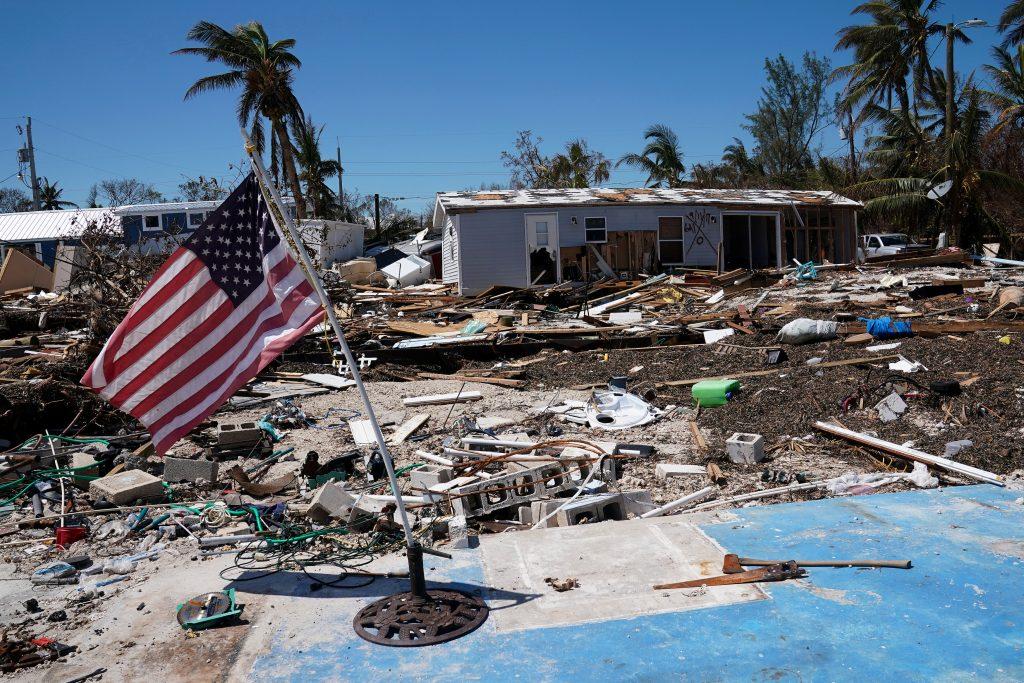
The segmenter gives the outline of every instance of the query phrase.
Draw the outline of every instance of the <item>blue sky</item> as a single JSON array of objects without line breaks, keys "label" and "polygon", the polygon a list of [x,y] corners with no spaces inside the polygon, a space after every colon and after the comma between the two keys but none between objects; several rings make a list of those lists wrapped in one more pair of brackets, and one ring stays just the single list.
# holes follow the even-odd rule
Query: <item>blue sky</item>
[{"label": "blue sky", "polygon": [[[642,147],[642,130],[651,123],[666,123],[678,132],[688,164],[716,160],[755,105],[763,79],[763,59],[781,52],[796,60],[808,49],[842,64],[847,56],[832,52],[837,29],[849,23],[854,2],[843,0],[742,0],[612,3],[513,2],[507,3],[397,2],[389,3],[309,2],[107,2],[7,3],[3,12],[9,49],[5,55],[5,83],[0,100],[0,181],[16,170],[17,117],[32,114],[39,173],[58,183],[72,201],[83,202],[91,184],[102,178],[132,176],[148,181],[171,198],[185,175],[235,178],[243,159],[231,93],[208,94],[184,103],[182,96],[189,83],[217,68],[198,58],[169,54],[187,44],[184,35],[198,19],[230,26],[253,19],[263,22],[272,38],[294,37],[303,66],[296,78],[296,91],[307,113],[326,126],[323,153],[333,155],[336,137],[341,139],[346,187],[398,198],[417,211],[437,192],[508,180],[498,154],[512,145],[517,129],[530,129],[542,137],[548,154],[578,135],[612,159]],[[980,17],[994,24],[1005,3],[1001,0],[952,0],[939,11],[941,21]],[[978,70],[998,36],[992,28],[973,29],[974,46],[957,46],[957,70]],[[641,185],[644,177],[623,167],[612,174],[611,185]],[[844,144],[832,128],[821,136],[824,153],[841,153]]]}]

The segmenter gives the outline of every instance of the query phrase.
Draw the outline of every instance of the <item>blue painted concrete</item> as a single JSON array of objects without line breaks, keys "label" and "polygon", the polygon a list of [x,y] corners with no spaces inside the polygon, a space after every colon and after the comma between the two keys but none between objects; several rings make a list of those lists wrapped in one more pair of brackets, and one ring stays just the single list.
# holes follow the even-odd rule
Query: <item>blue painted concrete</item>
[{"label": "blue painted concrete", "polygon": [[[349,626],[355,610],[373,598],[331,601],[343,606],[317,629],[331,636],[313,643],[279,632],[251,670],[253,680],[424,680],[507,679],[596,681],[619,680],[858,680],[882,677],[903,680],[1024,680],[1024,505],[1013,502],[1020,494],[984,485],[774,505],[736,511],[740,521],[703,527],[727,550],[748,556],[809,559],[848,558],[913,559],[913,570],[811,569],[809,580],[769,585],[771,599],[724,607],[583,625],[498,634],[490,622],[463,639],[436,647],[399,649],[374,646],[357,639]],[[477,589],[483,582],[482,569],[471,550],[466,562],[432,563],[451,580]]]}]

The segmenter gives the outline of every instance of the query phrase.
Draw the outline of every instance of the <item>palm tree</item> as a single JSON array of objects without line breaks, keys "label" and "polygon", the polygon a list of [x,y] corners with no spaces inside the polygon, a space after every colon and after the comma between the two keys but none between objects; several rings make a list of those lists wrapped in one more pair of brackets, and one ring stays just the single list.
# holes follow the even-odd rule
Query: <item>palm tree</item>
[{"label": "palm tree", "polygon": [[327,179],[337,176],[341,169],[339,163],[333,159],[322,159],[319,146],[324,126],[317,127],[309,116],[304,119],[292,119],[292,135],[296,142],[296,158],[300,169],[299,176],[305,187],[305,193],[312,203],[314,218],[328,218],[332,216],[337,203],[337,196],[327,185]]},{"label": "palm tree", "polygon": [[[934,88],[934,72],[930,64],[929,39],[944,34],[945,26],[930,19],[942,0],[870,0],[855,7],[850,13],[865,15],[871,18],[871,23],[845,27],[839,31],[836,49],[853,49],[854,63],[837,68],[832,76],[849,78],[842,105],[850,107],[863,103],[875,104],[887,101],[895,94],[902,110],[917,109],[919,100],[927,87]],[[957,29],[952,38],[965,43],[971,42],[964,32]],[[909,76],[912,81],[911,86],[906,85]],[[914,96],[912,106],[909,94]]]},{"label": "palm tree", "polygon": [[39,191],[39,199],[42,210],[61,210],[70,207],[78,208],[78,205],[72,202],[60,199],[64,189],[58,188],[56,183],[51,184],[46,177],[40,177],[41,183]]},{"label": "palm tree", "polygon": [[575,139],[566,143],[565,152],[556,155],[550,159],[547,169],[551,187],[568,188],[584,188],[599,185],[610,178],[610,162],[599,152],[590,150],[586,141],[582,139]]},{"label": "palm tree", "polygon": [[652,125],[643,134],[647,143],[642,152],[625,154],[616,162],[616,167],[623,164],[638,168],[648,174],[646,184],[650,187],[681,187],[684,182],[685,167],[683,163],[683,153],[679,147],[678,137],[672,129],[664,125]]},{"label": "palm tree", "polygon": [[1009,124],[1017,126],[1024,123],[1024,45],[1018,45],[1014,54],[1001,47],[993,48],[993,54],[996,64],[983,66],[993,82],[993,90],[982,91],[986,100],[999,113],[995,128],[996,132]]},{"label": "palm tree", "polygon": [[999,31],[1006,34],[1002,46],[1005,48],[1024,42],[1024,0],[1013,0],[1006,7],[1001,15],[998,26]]},{"label": "palm tree", "polygon": [[301,67],[301,61],[289,51],[296,45],[294,38],[271,42],[261,24],[254,21],[237,27],[231,32],[215,24],[203,21],[196,24],[187,35],[188,39],[205,44],[201,47],[188,47],[177,50],[171,54],[189,54],[202,56],[209,62],[218,62],[227,66],[230,71],[200,78],[185,93],[186,100],[207,91],[241,87],[241,92],[236,109],[239,122],[243,127],[251,127],[251,138],[258,154],[263,154],[265,139],[260,116],[270,120],[273,138],[272,143],[280,154],[285,174],[296,203],[296,211],[299,218],[305,218],[305,205],[294,161],[293,149],[286,126],[287,119],[302,117],[301,108],[292,89],[294,69]]},{"label": "palm tree", "polygon": [[[865,205],[869,214],[893,217],[912,224],[938,219],[941,212],[952,213],[952,234],[948,236],[950,245],[974,247],[983,235],[991,229],[1006,232],[986,208],[986,198],[1001,193],[1024,194],[1024,180],[984,167],[982,152],[988,114],[982,105],[982,93],[972,86],[963,96],[964,103],[953,134],[947,139],[943,136],[938,143],[940,156],[937,167],[930,169],[918,169],[915,175],[900,177],[886,177],[868,181],[852,187],[876,194]],[[944,181],[951,181],[950,188],[941,201],[929,196],[929,191]]]}]

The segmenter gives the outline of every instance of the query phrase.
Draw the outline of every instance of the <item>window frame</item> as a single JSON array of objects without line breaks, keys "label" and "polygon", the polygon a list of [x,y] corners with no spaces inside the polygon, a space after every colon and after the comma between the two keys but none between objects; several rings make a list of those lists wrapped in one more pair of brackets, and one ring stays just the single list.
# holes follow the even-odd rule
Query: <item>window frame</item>
[{"label": "window frame", "polygon": [[[606,244],[608,241],[607,216],[585,216],[583,220],[584,236],[584,240],[585,244]],[[603,239],[597,240],[590,239],[588,232],[591,230],[597,230],[599,229],[603,231]],[[587,228],[587,221],[592,219],[595,220],[600,220],[604,223],[601,228]]]},{"label": "window frame", "polygon": [[[206,219],[209,213],[205,211],[186,211],[187,217],[188,229],[198,229]],[[198,215],[200,219],[198,223],[193,223],[192,219],[194,215]]]},{"label": "window frame", "polygon": [[[163,230],[162,225],[161,214],[158,213],[154,214],[141,214],[141,226],[143,232],[160,232]],[[147,225],[148,219],[155,219],[156,223],[155,228]]]},{"label": "window frame", "polygon": [[[659,215],[657,218],[656,235],[658,259],[662,266],[685,266],[686,262],[686,245],[685,216],[681,215]],[[661,239],[661,219],[679,219],[680,238]],[[662,242],[680,243],[680,255],[682,260],[670,262],[666,261],[662,258]]]}]

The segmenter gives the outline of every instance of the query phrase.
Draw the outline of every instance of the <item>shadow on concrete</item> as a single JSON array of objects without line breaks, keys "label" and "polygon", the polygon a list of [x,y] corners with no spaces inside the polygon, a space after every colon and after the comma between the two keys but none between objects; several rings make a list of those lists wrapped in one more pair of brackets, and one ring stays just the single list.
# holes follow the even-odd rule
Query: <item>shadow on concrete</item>
[{"label": "shadow on concrete", "polygon": [[[300,598],[351,598],[355,599],[378,598],[409,590],[409,579],[378,577],[368,583],[370,577],[352,573],[335,586],[341,575],[335,572],[323,571],[281,571],[269,574],[257,571],[245,571],[229,583],[224,589],[233,588],[240,594],[250,594],[284,596]],[[455,581],[450,582],[432,581],[427,579],[427,589],[457,590],[484,598],[493,611],[518,606],[541,597],[542,595],[497,589],[474,583]],[[501,603],[495,606],[493,602]]]}]

